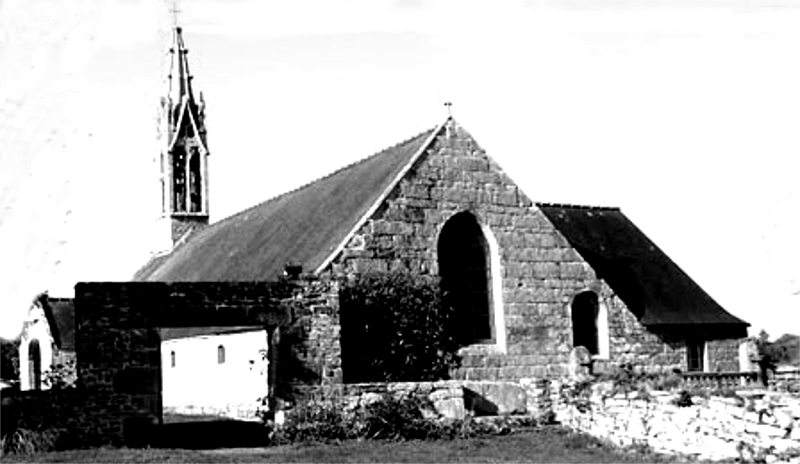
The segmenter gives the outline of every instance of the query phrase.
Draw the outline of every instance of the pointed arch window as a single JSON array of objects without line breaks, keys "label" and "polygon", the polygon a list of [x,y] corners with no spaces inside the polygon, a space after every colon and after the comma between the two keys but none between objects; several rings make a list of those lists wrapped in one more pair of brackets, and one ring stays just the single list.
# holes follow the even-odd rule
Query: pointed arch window
[{"label": "pointed arch window", "polygon": [[445,224],[440,234],[437,247],[439,270],[445,303],[454,308],[458,319],[457,326],[459,339],[463,344],[482,343],[492,343],[495,339],[492,302],[491,260],[489,246],[477,218],[469,212],[461,212],[450,218]]},{"label": "pointed arch window", "polygon": [[29,344],[28,352],[29,380],[30,389],[40,390],[42,386],[42,361],[40,344],[38,340],[34,339]]},{"label": "pointed arch window", "polygon": [[176,353],[175,351],[171,351],[170,356],[170,363],[172,368],[176,367]]}]

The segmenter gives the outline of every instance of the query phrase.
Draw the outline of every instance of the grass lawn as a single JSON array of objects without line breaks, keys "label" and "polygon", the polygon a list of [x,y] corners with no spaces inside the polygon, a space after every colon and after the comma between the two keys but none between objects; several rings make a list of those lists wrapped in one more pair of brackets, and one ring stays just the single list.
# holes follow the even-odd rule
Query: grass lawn
[{"label": "grass lawn", "polygon": [[584,463],[639,462],[665,462],[673,460],[663,456],[622,452],[606,446],[589,436],[574,433],[556,425],[527,429],[509,435],[458,440],[393,442],[387,441],[348,441],[332,444],[313,444],[244,448],[225,448],[201,450],[177,449],[103,449],[81,450],[25,455],[9,455],[3,457],[3,462],[133,462],[138,463],[161,462],[220,462],[224,463],[257,462],[435,462],[447,463],[480,462]]}]

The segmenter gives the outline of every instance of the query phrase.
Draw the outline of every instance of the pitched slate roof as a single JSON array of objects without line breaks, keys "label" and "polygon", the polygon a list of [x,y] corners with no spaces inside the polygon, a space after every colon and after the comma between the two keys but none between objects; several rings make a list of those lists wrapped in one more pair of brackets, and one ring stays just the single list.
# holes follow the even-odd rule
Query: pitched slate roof
[{"label": "pitched slate roof", "polygon": [[72,298],[52,298],[44,294],[38,299],[41,305],[49,326],[51,334],[58,348],[67,351],[75,351],[75,324],[74,301]]},{"label": "pitched slate roof", "polygon": [[[349,236],[383,199],[448,122],[449,118],[442,125],[288,193],[276,197],[200,230],[170,253],[152,260],[135,275],[136,281],[263,281],[278,278],[287,262],[301,264],[306,271],[316,271],[331,260],[345,243]],[[537,204],[545,215],[646,326],[663,328],[686,325],[730,328],[729,336],[746,336],[747,323],[727,312],[660,250],[618,209],[545,204]]]},{"label": "pitched slate roof", "polygon": [[325,262],[343,243],[362,218],[397,181],[404,171],[430,142],[437,129],[426,131],[408,140],[300,188],[269,200],[200,230],[169,254],[154,259],[137,272],[134,279],[141,281],[257,281],[272,280],[278,277],[287,263],[300,263],[305,271],[313,271]]},{"label": "pitched slate roof", "polygon": [[723,325],[735,328],[745,336],[748,323],[728,313],[685,273],[618,209],[546,204],[536,204],[568,241],[608,284],[645,325],[650,327],[684,325]]}]

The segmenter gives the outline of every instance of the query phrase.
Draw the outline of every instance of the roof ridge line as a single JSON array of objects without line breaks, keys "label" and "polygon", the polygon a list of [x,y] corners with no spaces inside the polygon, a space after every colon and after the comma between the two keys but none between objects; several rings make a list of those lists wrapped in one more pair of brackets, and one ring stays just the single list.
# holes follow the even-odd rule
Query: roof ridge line
[{"label": "roof ridge line", "polygon": [[614,206],[581,205],[576,204],[564,203],[537,202],[536,202],[534,203],[540,207],[551,207],[568,208],[588,210],[609,211],[620,211],[620,207]]},{"label": "roof ridge line", "polygon": [[395,177],[355,224],[340,243],[331,252],[314,271],[314,274],[318,274],[334,260],[337,255],[341,252],[352,237],[375,212],[402,180],[416,162],[427,150],[439,134],[450,122],[454,120],[452,116],[448,116],[445,120],[436,127],[417,151],[410,157],[408,161],[398,173]]},{"label": "roof ridge line", "polygon": [[354,161],[349,164],[339,168],[322,176],[309,181],[293,189],[284,192],[258,203],[215,222],[211,226],[221,223],[237,216],[245,214],[250,211],[257,208],[280,199],[288,195],[293,194],[307,188],[316,183],[322,181],[353,167],[366,162],[371,159],[380,155],[394,148],[407,143],[416,138],[429,131],[428,129],[404,140],[358,160]]}]

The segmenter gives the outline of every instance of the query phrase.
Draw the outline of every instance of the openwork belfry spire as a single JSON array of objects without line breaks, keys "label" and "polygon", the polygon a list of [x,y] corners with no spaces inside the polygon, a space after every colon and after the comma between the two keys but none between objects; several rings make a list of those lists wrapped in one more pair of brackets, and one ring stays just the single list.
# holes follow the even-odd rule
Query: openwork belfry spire
[{"label": "openwork belfry spire", "polygon": [[208,154],[205,123],[205,104],[201,94],[195,99],[188,59],[188,51],[184,41],[182,28],[176,22],[172,31],[172,41],[169,50],[166,94],[161,99],[159,136],[160,140],[160,176],[162,203],[160,223],[165,227],[169,224],[169,233],[162,229],[160,236],[168,235],[169,240],[161,243],[158,251],[167,251],[173,246],[186,238],[194,230],[208,224],[208,185],[207,160]]}]

